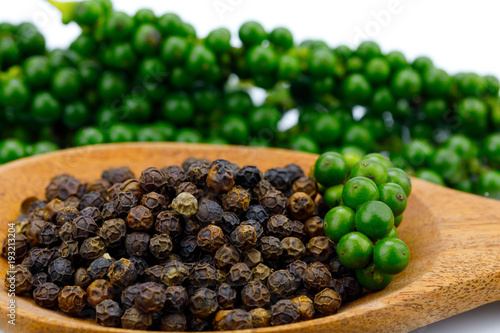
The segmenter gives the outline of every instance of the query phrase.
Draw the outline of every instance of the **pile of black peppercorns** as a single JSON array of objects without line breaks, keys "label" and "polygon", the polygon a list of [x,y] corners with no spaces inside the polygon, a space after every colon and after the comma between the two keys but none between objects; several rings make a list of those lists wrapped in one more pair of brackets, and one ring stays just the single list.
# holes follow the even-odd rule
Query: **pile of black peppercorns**
[{"label": "pile of black peppercorns", "polygon": [[46,200],[26,199],[21,208],[22,216],[16,220],[16,270],[5,275],[7,279],[14,274],[16,295],[31,294],[37,304],[46,308],[58,308],[70,316],[94,318],[99,325],[134,329],[159,329],[165,331],[200,331],[254,328],[287,324],[336,313],[342,303],[360,297],[363,291],[352,272],[341,265],[335,253],[334,245],[323,234],[322,219],[328,208],[317,194],[317,183],[294,164],[267,170],[264,175],[256,166],[247,165],[241,168],[226,160],[209,161],[190,157],[181,167],[147,168],[138,178],[126,167],[105,170],[100,179],[84,183],[69,175],[59,175],[53,178],[46,189]]}]

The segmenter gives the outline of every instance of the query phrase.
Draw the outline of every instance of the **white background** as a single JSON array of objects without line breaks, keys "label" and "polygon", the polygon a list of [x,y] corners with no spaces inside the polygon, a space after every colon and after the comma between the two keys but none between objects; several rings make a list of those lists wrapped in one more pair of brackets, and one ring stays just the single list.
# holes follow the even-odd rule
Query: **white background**
[{"label": "white background", "polygon": [[[113,0],[115,8],[132,14],[140,8],[152,8],[158,16],[168,11],[175,12],[196,28],[199,37],[205,37],[211,29],[224,26],[232,31],[234,44],[239,45],[237,34],[238,27],[247,20],[256,20],[261,22],[267,30],[280,26],[288,27],[299,42],[305,39],[322,39],[332,46],[343,44],[355,47],[360,39],[368,37],[377,41],[385,52],[400,50],[411,60],[420,55],[426,55],[433,59],[436,66],[445,69],[452,74],[465,71],[472,71],[483,75],[490,74],[500,77],[500,48],[499,43],[500,21],[500,1],[435,1],[427,0],[325,1],[247,0],[194,0],[171,1],[149,0],[133,1]],[[58,12],[41,0],[31,0],[13,1],[1,0],[0,11],[0,21],[18,22],[33,21],[46,36],[48,48],[65,47],[79,34],[79,28],[73,24],[62,26]],[[500,332],[500,301],[469,312],[417,330],[418,333],[450,332],[457,333],[473,332],[478,333]]]}]

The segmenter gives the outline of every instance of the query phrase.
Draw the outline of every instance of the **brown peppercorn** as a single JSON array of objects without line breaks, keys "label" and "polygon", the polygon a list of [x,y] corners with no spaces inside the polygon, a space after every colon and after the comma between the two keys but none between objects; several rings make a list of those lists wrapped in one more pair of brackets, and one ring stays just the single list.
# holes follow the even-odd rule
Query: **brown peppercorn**
[{"label": "brown peppercorn", "polygon": [[52,254],[50,250],[45,248],[33,248],[29,250],[29,251],[26,257],[23,261],[32,273],[37,273],[43,271],[45,271],[50,262],[52,258]]},{"label": "brown peppercorn", "polygon": [[202,187],[206,184],[206,180],[209,172],[210,170],[210,163],[207,162],[209,161],[199,161],[190,165],[186,172],[189,180],[191,182],[197,186]]},{"label": "brown peppercorn", "polygon": [[236,227],[240,225],[241,222],[240,219],[235,213],[231,212],[224,212],[220,221],[215,224],[219,226],[224,230],[225,233],[230,234]]},{"label": "brown peppercorn", "polygon": [[127,226],[133,230],[140,231],[147,231],[153,227],[154,223],[154,217],[149,209],[141,205],[133,207],[128,214],[126,220]]},{"label": "brown peppercorn", "polygon": [[214,252],[222,246],[225,242],[224,238],[224,234],[221,228],[215,225],[208,225],[208,226],[200,230],[197,236],[197,243],[199,247],[208,252]]},{"label": "brown peppercorn", "polygon": [[296,237],[302,240],[306,237],[305,227],[303,223],[297,220],[291,220],[291,231],[292,229],[290,236]]},{"label": "brown peppercorn", "polygon": [[109,269],[114,262],[114,259],[107,253],[104,254],[104,255],[97,258],[90,264],[87,270],[90,275],[94,280],[101,279],[105,279],[109,273]]},{"label": "brown peppercorn", "polygon": [[254,227],[250,225],[245,225],[241,224],[231,233],[230,238],[232,243],[236,248],[244,250],[248,250],[252,248],[256,244],[257,240],[257,233]]},{"label": "brown peppercorn", "polygon": [[330,315],[337,313],[338,309],[340,308],[341,302],[341,298],[336,292],[329,288],[325,288],[317,294],[314,298],[314,308],[320,313],[325,316]]},{"label": "brown peppercorn", "polygon": [[285,270],[277,270],[268,277],[267,284],[268,288],[272,295],[274,297],[278,299],[291,296],[294,294],[298,287],[295,278],[289,271]]},{"label": "brown peppercorn", "polygon": [[165,234],[156,234],[150,239],[149,248],[151,254],[155,257],[160,260],[168,258],[168,256],[172,250],[173,246],[172,241],[169,235]]},{"label": "brown peppercorn", "polygon": [[217,280],[217,270],[212,265],[208,264],[204,264],[198,263],[192,269],[189,275],[189,278],[192,285],[197,288],[212,288],[216,286]]},{"label": "brown peppercorn", "polygon": [[56,306],[58,302],[58,295],[60,290],[58,286],[51,282],[47,282],[39,285],[33,292],[33,299],[35,300],[36,304],[42,307],[47,308],[51,308]]},{"label": "brown peppercorn", "polygon": [[307,235],[311,238],[317,236],[325,236],[325,235],[323,227],[323,219],[318,216],[314,216],[307,219],[304,224],[305,226],[305,231]]},{"label": "brown peppercorn", "polygon": [[168,211],[163,211],[159,213],[156,219],[155,224],[155,229],[156,233],[167,234],[171,236],[171,238],[177,238],[182,232],[182,226],[179,218],[178,213],[172,210],[166,210]]},{"label": "brown peppercorn", "polygon": [[70,222],[70,223],[78,216],[79,212],[78,208],[73,207],[69,207],[65,206],[65,207],[61,208],[57,214],[55,221],[56,225],[60,227],[66,223],[66,222]]},{"label": "brown peppercorn", "polygon": [[73,222],[72,229],[72,233],[73,239],[79,241],[83,241],[88,238],[97,235],[98,231],[98,226],[92,217],[84,216],[78,216]]},{"label": "brown peppercorn", "polygon": [[189,269],[184,263],[179,260],[171,260],[163,266],[163,271],[161,277],[162,281],[168,286],[181,285],[189,276]]},{"label": "brown peppercorn", "polygon": [[[80,198],[76,196],[72,196],[70,197],[64,201],[64,206],[69,208],[77,208],[77,210],[80,205]],[[57,220],[57,217],[56,218]]]},{"label": "brown peppercorn", "polygon": [[287,266],[287,270],[294,275],[295,278],[298,285],[303,282],[302,281],[306,270],[307,270],[308,266],[304,261],[300,260],[296,260],[288,265]]},{"label": "brown peppercorn", "polygon": [[63,242],[67,242],[75,240],[73,238],[72,232],[73,224],[70,222],[66,222],[60,227],[59,232],[59,237]]},{"label": "brown peppercorn", "polygon": [[98,208],[96,209],[101,209],[102,207],[106,201],[101,195],[99,192],[89,192],[82,197],[80,201],[79,208],[79,209],[83,209],[91,207]]},{"label": "brown peppercorn", "polygon": [[109,281],[103,279],[99,279],[94,281],[88,286],[86,291],[88,304],[95,308],[98,304],[104,300],[109,299],[113,299],[115,295],[113,287]]},{"label": "brown peppercorn", "polygon": [[188,302],[189,296],[185,288],[181,286],[171,286],[165,289],[165,294],[166,296],[165,307],[169,312],[182,313],[186,307]]},{"label": "brown peppercorn", "polygon": [[105,197],[106,197],[108,201],[114,201],[118,196],[118,195],[121,191],[120,192],[121,183],[114,183],[106,192]]},{"label": "brown peppercorn", "polygon": [[167,182],[164,173],[156,167],[151,167],[143,170],[139,179],[140,184],[144,192],[154,192],[152,191],[160,192]]},{"label": "brown peppercorn", "polygon": [[67,242],[63,242],[60,246],[58,250],[58,253],[59,257],[71,260],[74,260],[79,253],[79,245],[77,241],[71,241]]},{"label": "brown peppercorn", "polygon": [[76,316],[80,314],[87,304],[86,295],[85,291],[81,287],[77,286],[65,286],[60,292],[58,296],[58,304],[60,309],[64,312],[71,316]]},{"label": "brown peppercorn", "polygon": [[298,307],[300,315],[300,321],[310,320],[314,318],[315,311],[313,301],[308,297],[304,295],[300,295],[290,300]]},{"label": "brown peppercorn", "polygon": [[257,309],[253,309],[249,312],[252,318],[252,324],[253,328],[257,328],[266,327],[270,326],[270,323],[271,315],[269,311],[265,309],[261,308],[255,308]]},{"label": "brown peppercorn", "polygon": [[137,200],[139,202],[140,202],[144,193],[140,183],[137,179],[129,179],[121,184],[119,190],[121,192],[128,192],[133,194]]},{"label": "brown peppercorn", "polygon": [[[25,198],[22,202],[20,206],[20,214],[23,215],[27,215],[30,211],[31,207],[36,208],[32,205],[36,202],[41,201],[35,196],[32,196]],[[46,204],[45,202],[44,207]]]},{"label": "brown peppercorn", "polygon": [[85,240],[82,244],[80,248],[80,256],[84,259],[89,260],[93,260],[106,253],[106,247],[104,241],[98,236],[92,237]]},{"label": "brown peppercorn", "polygon": [[289,218],[284,215],[279,214],[270,217],[267,223],[267,226],[268,234],[281,238],[288,237],[291,233],[292,229],[291,226],[291,222]]},{"label": "brown peppercorn", "polygon": [[119,288],[124,288],[132,284],[136,281],[137,277],[137,273],[136,269],[134,265],[130,260],[125,258],[121,258],[121,259],[114,262],[109,269],[108,277],[111,283],[115,286]]},{"label": "brown peppercorn", "polygon": [[29,249],[29,243],[28,239],[25,235],[16,233],[15,236],[14,242],[10,241],[9,243],[9,237],[6,237],[3,242],[2,249],[2,255],[7,258],[9,252],[13,252],[8,250],[10,246],[11,250],[13,246],[14,250],[14,257],[17,263],[21,261],[27,256]]},{"label": "brown peppercorn", "polygon": [[271,184],[271,183],[264,179],[260,180],[255,186],[252,191],[253,196],[259,201],[271,190],[275,190],[275,189]]},{"label": "brown peppercorn", "polygon": [[190,182],[181,182],[175,189],[176,196],[177,195],[184,192],[192,194],[194,197],[198,199],[202,194],[198,188],[197,189],[196,185]]},{"label": "brown peppercorn", "polygon": [[237,214],[242,214],[248,210],[251,198],[249,193],[241,187],[235,186],[228,192],[223,196],[222,201],[223,208],[227,211],[231,211]]},{"label": "brown peppercorn", "polygon": [[260,263],[252,269],[252,273],[254,278],[254,280],[260,281],[264,283],[266,283],[268,278],[273,272],[273,270],[269,268],[269,267],[262,263]]},{"label": "brown peppercorn", "polygon": [[39,241],[41,245],[49,247],[59,242],[58,232],[55,225],[53,223],[47,222],[40,228],[40,231],[38,235]]},{"label": "brown peppercorn", "polygon": [[147,330],[152,324],[152,319],[151,314],[147,314],[142,312],[134,306],[127,309],[124,313],[121,318],[121,324],[122,328],[128,329],[141,330]]},{"label": "brown peppercorn", "polygon": [[302,220],[306,220],[314,214],[315,209],[315,205],[313,200],[306,193],[302,192],[296,192],[287,200],[287,211],[290,216],[294,219]]},{"label": "brown peppercorn", "polygon": [[303,192],[307,194],[310,197],[314,199],[318,192],[317,185],[314,179],[310,177],[301,177],[294,181],[294,182],[292,186],[293,191],[297,193],[298,192]]},{"label": "brown peppercorn", "polygon": [[332,247],[334,243],[331,243],[327,237],[323,236],[318,236],[310,239],[307,244],[307,248],[309,255],[317,261],[326,261],[332,253],[333,251]]},{"label": "brown peppercorn", "polygon": [[229,284],[225,283],[223,283],[218,286],[216,290],[218,303],[220,308],[223,309],[233,309],[237,300],[237,294],[236,290],[232,288]]},{"label": "brown peppercorn", "polygon": [[242,301],[245,306],[250,309],[262,307],[267,307],[269,304],[271,295],[268,289],[262,282],[258,281],[251,281],[242,289],[241,293]]},{"label": "brown peppercorn", "polygon": [[107,327],[115,327],[120,325],[123,312],[119,305],[116,301],[110,299],[106,299],[100,303],[96,307],[96,320],[97,324]]},{"label": "brown peppercorn", "polygon": [[66,174],[60,174],[52,178],[50,182],[45,189],[45,195],[48,201],[58,197],[59,193],[58,192],[59,185],[66,179],[70,177],[72,177]]},{"label": "brown peppercorn", "polygon": [[50,282],[50,278],[47,273],[43,272],[41,272],[33,275],[33,288],[36,288],[42,284],[47,283],[45,282]]},{"label": "brown peppercorn", "polygon": [[208,199],[202,199],[199,203],[198,210],[196,214],[197,219],[202,223],[206,224],[219,222],[222,218],[224,211],[222,207],[216,201]]},{"label": "brown peppercorn", "polygon": [[135,177],[131,170],[127,167],[120,167],[118,168],[109,168],[103,171],[102,176],[102,178],[107,180],[108,181],[112,184],[118,183],[122,183],[127,180],[135,178]]},{"label": "brown peppercorn", "polygon": [[9,287],[13,284],[15,286],[14,290],[16,295],[22,295],[30,292],[33,286],[33,277],[32,273],[28,269],[28,268],[20,265],[16,265],[13,269],[6,272],[4,285]]},{"label": "brown peppercorn", "polygon": [[92,278],[90,274],[87,269],[88,268],[81,267],[76,270],[74,277],[74,284],[77,286],[81,287],[82,289],[86,289],[90,284],[92,282]]},{"label": "brown peppercorn", "polygon": [[187,330],[187,320],[184,314],[180,313],[170,313],[166,315],[161,319],[161,324],[160,329],[163,331],[178,332],[182,332]]},{"label": "brown peppercorn", "polygon": [[194,157],[190,157],[183,161],[182,165],[182,169],[186,171],[187,171],[192,164],[200,162],[202,163],[206,163],[209,165],[210,165],[210,161],[206,159],[203,159]]},{"label": "brown peppercorn", "polygon": [[256,186],[260,182],[263,177],[262,172],[254,165],[245,165],[234,174],[235,184],[248,188],[252,188]]},{"label": "brown peppercorn", "polygon": [[102,179],[96,179],[85,184],[85,189],[87,193],[90,192],[97,192],[103,194],[111,187],[111,183],[108,180],[100,178]]},{"label": "brown peppercorn", "polygon": [[186,181],[187,179],[185,172],[179,166],[173,165],[174,166],[169,166],[161,169],[161,170],[164,174],[166,179],[166,186],[171,189],[173,189],[177,187],[181,183]]},{"label": "brown peppercorn", "polygon": [[61,286],[69,284],[73,278],[74,270],[72,267],[72,264],[70,260],[62,258],[58,258],[52,261],[48,267],[48,273],[50,277],[52,282],[56,284]]},{"label": "brown peppercorn", "polygon": [[114,247],[121,244],[121,241],[125,238],[126,234],[126,224],[124,220],[117,218],[118,219],[113,219],[105,221],[99,231],[99,235],[104,242],[108,247]]},{"label": "brown peppercorn", "polygon": [[295,237],[286,237],[281,241],[281,245],[283,249],[283,258],[285,262],[290,262],[301,258],[305,255],[306,251],[306,247],[304,245],[301,240]]},{"label": "brown peppercorn", "polygon": [[26,235],[31,246],[33,246],[40,245],[39,236],[41,228],[47,223],[47,222],[42,219],[32,219],[27,226],[25,234]]},{"label": "brown peppercorn", "polygon": [[186,217],[190,217],[196,214],[198,207],[198,201],[193,195],[189,193],[183,192],[173,199],[172,204],[172,208],[177,212],[182,215]]},{"label": "brown peppercorn", "polygon": [[151,193],[144,194],[141,200],[141,205],[142,205],[148,209],[155,215],[159,213],[160,211],[164,210],[167,205],[167,198],[163,195],[160,194],[156,192],[149,192]]},{"label": "brown peppercorn", "polygon": [[125,247],[127,252],[129,256],[145,256],[148,252],[150,239],[150,235],[144,232],[132,232],[126,236],[125,241]]},{"label": "brown peppercorn", "polygon": [[196,316],[202,318],[206,318],[216,312],[218,308],[217,296],[215,292],[209,289],[205,288],[201,288],[196,290],[194,294],[190,297],[188,304],[189,304],[189,310]]},{"label": "brown peppercorn", "polygon": [[[249,329],[253,328],[252,317],[249,312],[245,311],[241,309],[235,309],[233,310],[225,311],[218,316],[216,314],[216,319],[217,325],[215,325],[217,330],[236,330]],[[220,310],[218,314],[221,312]]]},{"label": "brown peppercorn", "polygon": [[145,273],[145,281],[155,282],[160,283],[162,282],[162,278],[164,266],[162,265],[155,265],[146,269],[144,275]]},{"label": "brown peppercorn", "polygon": [[137,309],[144,313],[152,313],[160,311],[163,307],[165,303],[166,299],[165,288],[160,284],[153,282],[146,282],[141,284],[139,291],[135,298],[135,305]]},{"label": "brown peppercorn", "polygon": [[319,290],[325,288],[329,286],[332,278],[331,274],[326,265],[320,262],[312,262],[308,267],[304,274],[303,281],[306,288],[311,289]]},{"label": "brown peppercorn", "polygon": [[59,211],[64,208],[64,204],[61,200],[56,198],[56,199],[51,200],[45,207],[43,213],[43,217],[45,221],[54,222]]},{"label": "brown peppercorn", "polygon": [[271,325],[274,326],[288,324],[297,322],[300,318],[300,314],[298,306],[291,301],[284,299],[286,300],[281,300],[271,307]]},{"label": "brown peppercorn", "polygon": [[225,192],[229,191],[233,187],[235,183],[234,178],[234,170],[227,164],[215,161],[217,162],[213,163],[207,176],[206,183],[208,187],[216,193]]},{"label": "brown peppercorn", "polygon": [[240,225],[247,225],[252,226],[255,230],[257,234],[257,239],[260,240],[264,234],[264,227],[258,222],[254,220],[248,220],[240,223]]},{"label": "brown peppercorn", "polygon": [[126,192],[120,191],[122,192],[119,192],[114,200],[114,207],[115,211],[118,216],[126,216],[129,212],[131,208],[136,206],[139,201],[134,194],[135,193],[130,192]]},{"label": "brown peppercorn", "polygon": [[282,249],[281,243],[279,239],[273,236],[266,236],[261,239],[260,247],[260,251],[262,254],[263,258],[274,260],[279,258],[283,253],[283,247]]},{"label": "brown peppercorn", "polygon": [[246,264],[242,263],[238,263],[231,267],[227,276],[227,282],[233,287],[240,287],[246,285],[249,281],[253,279],[253,274],[249,267]]},{"label": "brown peppercorn", "polygon": [[240,255],[237,249],[230,245],[224,244],[217,250],[214,256],[214,262],[217,267],[223,269],[228,268],[234,265],[240,261]]},{"label": "brown peppercorn", "polygon": [[245,255],[244,262],[249,268],[253,268],[258,265],[258,264],[263,262],[263,258],[261,252],[257,250],[253,248],[245,252]]},{"label": "brown peppercorn", "polygon": [[137,283],[129,286],[122,291],[120,296],[121,304],[123,305],[124,309],[127,309],[131,307],[135,304],[135,299],[141,287],[141,283]]},{"label": "brown peppercorn", "polygon": [[68,176],[63,180],[62,180],[58,187],[57,194],[58,192],[58,198],[62,200],[66,200],[67,199],[71,196],[77,196],[82,185],[80,181],[73,177]]},{"label": "brown peppercorn", "polygon": [[277,190],[270,190],[263,195],[259,201],[260,205],[264,207],[267,212],[272,215],[280,214],[284,211],[286,206],[287,200],[283,193]]}]

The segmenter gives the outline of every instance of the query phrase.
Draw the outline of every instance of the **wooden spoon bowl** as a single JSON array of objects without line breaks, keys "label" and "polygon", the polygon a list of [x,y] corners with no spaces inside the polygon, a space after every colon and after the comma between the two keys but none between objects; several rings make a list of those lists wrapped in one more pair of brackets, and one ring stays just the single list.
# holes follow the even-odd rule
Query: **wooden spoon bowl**
[{"label": "wooden spoon bowl", "polygon": [[[493,200],[459,192],[413,178],[413,189],[399,234],[411,249],[411,260],[407,270],[395,276],[391,284],[382,291],[370,294],[342,307],[338,314],[314,320],[289,325],[252,330],[259,333],[324,332],[394,332],[409,331],[494,301],[500,300],[500,201]],[[62,173],[67,173],[84,180],[100,179],[101,171],[109,167],[129,166],[138,177],[141,170],[151,166],[161,167],[179,163],[191,156],[210,159],[224,158],[242,165],[255,164],[262,170],[295,162],[307,171],[316,160],[317,155],[284,150],[229,146],[219,146],[166,143],[132,143],[103,145],[64,150],[20,160],[0,167],[0,238],[4,238],[7,233],[7,223],[18,217],[20,204],[28,196],[44,197],[44,188],[53,176]],[[4,257],[0,259],[0,330],[7,332],[131,332],[127,330],[102,327],[88,320],[68,317],[60,311],[48,310],[37,306],[31,298],[16,296],[16,326],[8,324],[7,317],[10,298],[4,290],[4,279],[8,266]]]}]

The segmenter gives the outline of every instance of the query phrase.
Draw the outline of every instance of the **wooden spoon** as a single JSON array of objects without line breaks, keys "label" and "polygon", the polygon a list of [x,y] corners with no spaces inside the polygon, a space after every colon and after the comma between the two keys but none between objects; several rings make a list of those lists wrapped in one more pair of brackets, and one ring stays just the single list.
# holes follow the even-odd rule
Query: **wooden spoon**
[{"label": "wooden spoon", "polygon": [[[399,234],[411,249],[411,260],[407,270],[395,276],[392,282],[385,290],[370,294],[342,307],[337,315],[289,325],[253,330],[261,333],[322,332],[396,332],[409,331],[472,309],[484,304],[500,300],[500,201],[493,200],[448,189],[417,179],[412,179],[413,189]],[[101,171],[109,167],[130,166],[138,177],[141,170],[151,166],[161,167],[179,163],[191,156],[210,159],[225,158],[241,165],[254,164],[263,170],[292,163],[300,165],[307,172],[316,159],[316,155],[277,149],[162,143],[131,143],[94,146],[65,150],[20,160],[0,167],[0,238],[4,238],[7,233],[7,223],[14,220],[18,215],[20,204],[27,196],[44,197],[44,188],[53,176],[62,173],[67,173],[84,180],[100,179]],[[7,332],[129,332],[125,330],[105,328],[87,320],[71,318],[61,313],[39,307],[28,297],[16,297],[16,326],[11,326],[7,321],[9,298],[3,287],[7,262],[3,257],[0,261],[0,330]]]}]

